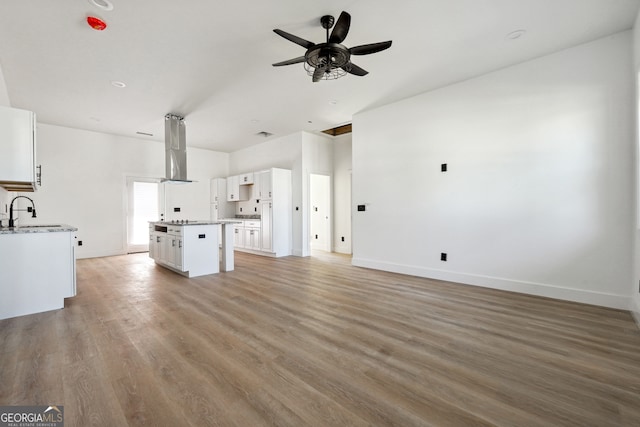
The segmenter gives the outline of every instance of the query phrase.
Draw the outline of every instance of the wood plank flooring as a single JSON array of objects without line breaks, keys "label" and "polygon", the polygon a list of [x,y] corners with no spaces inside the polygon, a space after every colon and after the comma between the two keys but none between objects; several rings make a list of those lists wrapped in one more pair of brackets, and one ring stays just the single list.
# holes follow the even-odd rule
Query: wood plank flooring
[{"label": "wood plank flooring", "polygon": [[66,426],[545,426],[640,426],[640,333],[628,312],[351,267],[349,257],[333,254],[275,259],[236,253],[236,271],[189,280],[157,266],[145,254],[78,260],[78,296],[66,300],[65,309],[0,321],[0,405],[64,405]]}]

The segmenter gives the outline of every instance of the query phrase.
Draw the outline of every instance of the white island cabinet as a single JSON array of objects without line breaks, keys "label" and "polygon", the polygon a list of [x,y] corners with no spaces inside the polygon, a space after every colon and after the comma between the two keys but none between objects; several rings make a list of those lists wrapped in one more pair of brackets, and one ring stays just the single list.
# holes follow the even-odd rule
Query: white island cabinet
[{"label": "white island cabinet", "polygon": [[[227,236],[232,234],[235,221],[195,221],[187,223],[181,223],[151,222],[149,227],[150,237],[149,255],[157,264],[190,278],[204,275],[220,273],[220,245],[222,250],[222,271],[233,271],[233,247],[231,242],[225,243]],[[222,226],[222,233],[218,232]],[[221,241],[218,238],[221,233]]]},{"label": "white island cabinet", "polygon": [[64,308],[64,298],[76,296],[75,245],[75,227],[63,225],[53,226],[30,226],[0,229],[0,319],[8,318]]}]

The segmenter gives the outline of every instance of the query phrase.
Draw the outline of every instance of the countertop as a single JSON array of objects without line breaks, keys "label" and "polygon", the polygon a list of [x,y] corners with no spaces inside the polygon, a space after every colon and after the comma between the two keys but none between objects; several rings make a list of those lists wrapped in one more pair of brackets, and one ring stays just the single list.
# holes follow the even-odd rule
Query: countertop
[{"label": "countertop", "polygon": [[29,225],[21,226],[10,228],[8,227],[0,228],[0,235],[7,234],[15,234],[38,233],[61,232],[73,232],[78,230],[77,228],[69,225],[63,224],[57,224],[39,225],[35,224],[33,225]]},{"label": "countertop", "polygon": [[191,221],[183,223],[170,222],[164,221],[150,221],[149,223],[153,225],[170,226],[188,226],[209,225],[230,224],[241,223],[242,221],[238,219],[222,219],[217,221],[207,220],[203,220]]}]

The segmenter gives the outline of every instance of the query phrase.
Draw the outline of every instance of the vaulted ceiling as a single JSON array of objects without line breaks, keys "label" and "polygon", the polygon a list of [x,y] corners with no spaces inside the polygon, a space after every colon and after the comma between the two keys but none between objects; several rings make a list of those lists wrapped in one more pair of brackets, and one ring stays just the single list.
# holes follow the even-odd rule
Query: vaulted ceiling
[{"label": "vaulted ceiling", "polygon": [[[115,8],[107,12],[87,0],[62,1],[0,1],[0,64],[11,106],[36,111],[39,122],[160,141],[164,138],[164,114],[175,113],[186,117],[188,146],[231,152],[266,140],[258,132],[269,132],[273,138],[302,130],[316,132],[350,122],[355,113],[631,28],[637,13],[640,0],[353,0],[349,1],[252,0],[229,2],[198,0],[110,0]],[[343,9],[352,15],[351,29],[343,44],[348,47],[392,39],[392,48],[372,55],[353,57],[353,62],[370,72],[364,77],[349,75],[337,80],[313,83],[301,64],[273,68],[270,64],[303,55],[305,49],[274,34],[275,27],[319,44],[326,37],[318,19],[326,13],[337,17]],[[105,31],[96,31],[87,26],[87,16],[95,16],[108,23]],[[518,39],[509,35],[518,30],[526,30]],[[126,87],[116,87],[111,82],[124,82]]]}]

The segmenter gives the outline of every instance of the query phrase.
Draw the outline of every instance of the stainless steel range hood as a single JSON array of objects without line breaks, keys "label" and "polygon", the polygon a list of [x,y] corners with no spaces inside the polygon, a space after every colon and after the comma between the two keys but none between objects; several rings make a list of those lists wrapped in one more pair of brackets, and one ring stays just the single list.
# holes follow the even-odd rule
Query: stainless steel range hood
[{"label": "stainless steel range hood", "polygon": [[186,131],[183,117],[173,114],[167,114],[165,117],[165,164],[166,168],[165,173],[166,178],[161,182],[176,183],[186,183],[193,182],[187,179],[187,165],[186,142]]}]

